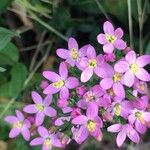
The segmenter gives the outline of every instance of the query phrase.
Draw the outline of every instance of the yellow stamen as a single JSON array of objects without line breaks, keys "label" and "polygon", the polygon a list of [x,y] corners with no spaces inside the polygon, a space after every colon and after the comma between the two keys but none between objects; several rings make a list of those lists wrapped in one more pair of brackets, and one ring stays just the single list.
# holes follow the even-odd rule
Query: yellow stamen
[{"label": "yellow stamen", "polygon": [[97,62],[96,59],[90,59],[88,63],[89,68],[95,68],[97,66]]},{"label": "yellow stamen", "polygon": [[121,75],[120,73],[115,73],[113,77],[113,81],[116,82],[120,81],[122,76]]},{"label": "yellow stamen", "polygon": [[78,53],[76,49],[74,48],[72,48],[71,51],[71,55],[74,60],[77,60],[78,58]]},{"label": "yellow stamen", "polygon": [[94,121],[90,120],[89,120],[87,124],[87,127],[90,132],[93,132],[94,131],[96,127],[96,123]]},{"label": "yellow stamen", "polygon": [[118,103],[116,103],[114,107],[114,111],[115,115],[120,116],[121,112],[121,108],[122,108],[120,104]]},{"label": "yellow stamen", "polygon": [[96,99],[95,98],[95,97],[91,91],[90,91],[86,93],[85,93],[83,97],[87,103],[88,102]]},{"label": "yellow stamen", "polygon": [[143,113],[137,112],[136,111],[135,115],[138,120],[142,123],[145,124],[145,121],[142,114]]},{"label": "yellow stamen", "polygon": [[44,145],[47,147],[45,148],[51,148],[52,146],[51,140],[48,138],[44,141]]},{"label": "yellow stamen", "polygon": [[132,64],[131,66],[130,64],[130,69],[133,73],[137,73],[139,70],[139,68],[137,64]]},{"label": "yellow stamen", "polygon": [[64,86],[65,82],[62,80],[60,80],[54,83],[53,84],[54,87],[56,88],[60,88]]},{"label": "yellow stamen", "polygon": [[117,37],[114,36],[106,33],[106,40],[112,44],[113,43],[117,40]]},{"label": "yellow stamen", "polygon": [[140,84],[139,86],[141,91],[145,91],[145,85],[144,84]]},{"label": "yellow stamen", "polygon": [[23,126],[23,122],[19,121],[14,124],[14,128],[22,128]]},{"label": "yellow stamen", "polygon": [[35,104],[36,109],[40,112],[42,112],[44,109],[44,105],[40,104]]}]

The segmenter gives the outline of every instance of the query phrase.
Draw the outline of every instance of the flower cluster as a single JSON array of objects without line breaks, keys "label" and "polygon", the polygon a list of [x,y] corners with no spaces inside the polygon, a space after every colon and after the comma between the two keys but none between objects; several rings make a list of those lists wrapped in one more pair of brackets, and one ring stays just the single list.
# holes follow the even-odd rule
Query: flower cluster
[{"label": "flower cluster", "polygon": [[[59,48],[56,52],[59,57],[63,59],[59,67],[59,74],[52,71],[44,71],[43,75],[47,80],[42,81],[41,88],[43,92],[41,96],[33,90],[32,95],[33,103],[24,107],[23,112],[27,114],[26,120],[24,116],[19,110],[16,110],[16,116],[7,116],[4,120],[12,125],[12,129],[9,135],[10,139],[22,134],[24,139],[28,141],[31,139],[30,146],[43,145],[43,150],[49,150],[54,147],[64,148],[71,140],[75,140],[79,144],[83,143],[89,136],[93,136],[96,140],[101,141],[103,137],[102,129],[106,130],[113,133],[118,133],[116,140],[117,145],[121,147],[127,137],[135,143],[139,143],[140,139],[140,135],[144,134],[150,126],[149,98],[148,91],[148,83],[150,80],[150,74],[143,68],[150,63],[150,55],[144,55],[140,56],[136,54],[134,50],[127,48],[126,42],[122,40],[123,35],[123,31],[120,27],[115,30],[113,26],[110,22],[106,21],[103,26],[104,34],[100,34],[96,37],[98,42],[103,45],[104,54],[97,54],[93,46],[89,44],[79,48],[77,41],[73,38],[69,38],[68,43],[68,49]],[[42,97],[45,95],[44,100]]]}]

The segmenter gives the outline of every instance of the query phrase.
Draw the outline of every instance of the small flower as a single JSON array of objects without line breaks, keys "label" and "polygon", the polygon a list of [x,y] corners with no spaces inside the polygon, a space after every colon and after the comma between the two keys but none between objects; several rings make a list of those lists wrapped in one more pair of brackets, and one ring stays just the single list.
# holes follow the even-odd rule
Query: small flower
[{"label": "small flower", "polygon": [[79,107],[83,109],[85,109],[89,106],[87,105],[90,104],[92,102],[96,103],[98,106],[102,98],[102,95],[105,93],[101,90],[103,89],[98,85],[96,85],[92,87],[89,89],[90,90],[86,92],[83,96],[81,100],[79,100],[77,104],[78,106]]},{"label": "small flower", "polygon": [[79,96],[83,96],[87,90],[85,86],[83,85],[81,86],[80,86],[76,88],[76,92]]},{"label": "small flower", "polygon": [[57,105],[59,108],[63,108],[67,107],[69,103],[68,100],[67,100],[63,98],[62,99],[58,99],[57,101]]},{"label": "small flower", "polygon": [[121,60],[116,64],[115,64],[114,68],[116,72],[123,73],[125,73],[124,78],[123,76],[124,84],[129,87],[133,86],[133,85],[135,81],[135,77],[136,77],[141,80],[146,82],[150,81],[150,75],[143,67],[150,63],[150,55],[144,55],[137,58],[136,57],[136,53],[134,51],[130,51],[130,53],[129,51],[125,57],[125,60]]},{"label": "small flower", "polygon": [[98,42],[103,45],[104,45],[103,48],[104,52],[107,53],[112,53],[114,50],[116,48],[120,50],[122,50],[126,48],[126,43],[121,39],[123,35],[123,32],[121,28],[117,28],[115,31],[113,25],[108,21],[106,21],[103,26],[104,34],[99,34],[97,37]]},{"label": "small flower", "polygon": [[107,55],[107,52],[104,56],[105,61],[108,62],[114,62],[115,60],[115,54],[113,53],[108,53]]},{"label": "small flower", "polygon": [[88,106],[86,114],[86,116],[84,115],[80,115],[75,118],[72,120],[72,124],[79,125],[80,125],[79,133],[80,139],[82,142],[90,135],[100,140],[102,137],[101,129],[99,128],[102,128],[103,124],[101,119],[98,115],[98,106],[96,104],[92,103]]},{"label": "small flower", "polygon": [[43,76],[52,82],[44,91],[44,94],[54,94],[59,92],[60,90],[60,98],[63,98],[68,99],[69,97],[69,89],[72,89],[77,87],[79,83],[77,78],[73,77],[68,77],[68,72],[66,64],[63,62],[62,62],[59,67],[59,74],[61,75],[56,74],[55,72],[49,71],[45,71],[43,72]]},{"label": "small flower", "polygon": [[43,90],[49,85],[48,81],[42,80],[40,84],[40,88]]},{"label": "small flower", "polygon": [[50,106],[48,105],[50,105],[52,101],[52,97],[51,95],[47,95],[44,99],[43,101],[42,97],[36,92],[32,92],[32,98],[35,104],[33,104],[25,106],[23,110],[24,110],[24,112],[31,114],[36,114],[35,123],[38,126],[42,124],[44,120],[45,116],[53,117],[56,116],[57,113],[55,109]]},{"label": "small flower", "polygon": [[69,38],[68,43],[68,50],[66,49],[58,48],[56,52],[59,57],[63,59],[66,59],[66,62],[72,66],[73,68],[76,64],[76,66],[79,66],[79,62],[81,58],[86,56],[86,52],[88,45],[86,45],[79,49],[77,41],[73,38]]},{"label": "small flower", "polygon": [[11,138],[14,138],[18,136],[20,134],[22,134],[23,137],[27,142],[30,138],[30,133],[29,129],[31,126],[30,122],[26,119],[24,117],[22,113],[18,110],[16,110],[16,116],[9,116],[5,117],[5,118],[4,120],[13,126],[12,127],[12,128],[9,134],[10,139]]},{"label": "small flower", "polygon": [[114,71],[112,67],[112,71],[110,72],[109,70],[108,75],[108,76],[102,79],[100,83],[101,87],[106,90],[110,89],[111,87],[113,90],[115,95],[121,98],[125,98],[125,91],[123,86],[122,75],[123,74]]},{"label": "small flower", "polygon": [[127,136],[131,141],[133,141],[135,143],[139,143],[140,139],[139,135],[133,127],[129,124],[123,124],[125,125],[121,124],[115,124],[110,126],[107,128],[108,133],[109,132],[111,132],[115,133],[119,132],[117,136],[116,142],[119,148],[120,147],[121,147],[124,142]]},{"label": "small flower", "polygon": [[49,134],[48,130],[44,127],[42,126],[41,125],[38,129],[38,134],[39,132],[40,137],[38,137],[32,140],[30,143],[31,146],[43,145],[42,148],[42,150],[51,150],[53,146],[55,147],[62,148],[63,146],[59,139],[57,135],[53,134]]},{"label": "small flower", "polygon": [[87,50],[87,57],[83,57],[80,62],[80,65],[83,71],[82,72],[81,77],[81,81],[83,82],[87,82],[89,79],[90,81],[90,79],[94,73],[98,76],[101,77],[103,77],[104,76],[107,69],[109,70],[110,66],[106,63],[104,61],[103,55],[100,55],[96,56],[96,52],[93,46],[90,45]]},{"label": "small flower", "polygon": [[[128,118],[128,119],[130,123],[130,124],[134,125],[135,123],[135,128],[139,133],[144,134],[146,131],[147,127],[147,123],[149,123],[150,121],[150,112],[146,111],[145,111],[148,105],[148,98],[147,96],[143,96],[140,100],[142,101],[140,102],[143,103],[139,108],[140,109],[135,108],[141,103],[139,103],[140,101],[136,101],[132,104],[135,106],[136,106],[130,114]],[[135,103],[137,102],[137,106]],[[142,107],[143,104],[143,109]]]}]

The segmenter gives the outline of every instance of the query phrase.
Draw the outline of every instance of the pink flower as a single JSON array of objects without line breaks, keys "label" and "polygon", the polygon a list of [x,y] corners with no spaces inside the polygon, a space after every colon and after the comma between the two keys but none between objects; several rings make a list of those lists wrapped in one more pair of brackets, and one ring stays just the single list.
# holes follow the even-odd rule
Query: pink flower
[{"label": "pink flower", "polygon": [[136,53],[134,51],[130,51],[130,53],[129,51],[125,57],[125,60],[121,60],[116,64],[115,64],[114,68],[116,72],[123,73],[125,73],[123,80],[124,80],[124,84],[129,87],[133,86],[135,80],[135,76],[136,77],[141,80],[144,81],[148,81],[146,82],[150,81],[150,75],[143,67],[148,64],[150,63],[150,55],[144,55],[137,58],[136,57]]},{"label": "pink flower", "polygon": [[51,150],[53,146],[55,147],[62,148],[63,146],[58,137],[56,134],[49,134],[48,130],[44,127],[40,126],[38,129],[38,132],[40,136],[32,140],[30,143],[31,146],[42,145],[43,145],[42,148],[42,150]]},{"label": "pink flower", "polygon": [[122,78],[122,74],[114,71],[112,67],[112,71],[110,72],[109,70],[108,74],[109,75],[105,78],[101,80],[100,84],[103,89],[107,90],[111,88],[113,88],[114,94],[119,97],[121,98],[125,98],[125,92],[124,88],[122,84],[123,84]]},{"label": "pink flower", "polygon": [[115,124],[110,126],[107,128],[108,133],[109,132],[111,132],[115,133],[119,132],[117,136],[116,142],[119,148],[120,147],[121,147],[124,142],[127,136],[131,141],[133,141],[135,143],[139,143],[140,139],[139,135],[133,127],[129,124],[123,124],[125,125],[121,124]]},{"label": "pink flower", "polygon": [[93,102],[98,105],[100,105],[98,104],[102,102],[100,102],[102,98],[102,95],[105,93],[101,90],[103,89],[98,85],[94,85],[96,86],[91,87],[89,91],[86,92],[83,96],[81,100],[79,100],[77,104],[78,106],[79,107],[83,109],[86,109],[91,102]]},{"label": "pink flower", "polygon": [[49,85],[48,81],[42,80],[40,84],[41,89],[43,90]]},{"label": "pink flower", "polygon": [[88,45],[86,45],[79,49],[77,41],[73,38],[69,38],[68,43],[68,49],[63,49],[61,48],[57,49],[57,51],[56,52],[59,57],[63,59],[66,59],[66,62],[72,66],[73,68],[75,65],[79,66],[79,62],[81,58],[86,56],[86,52]]},{"label": "pink flower", "polygon": [[71,115],[71,118],[74,118],[80,115],[81,115],[81,109],[79,108],[73,108],[73,109],[70,115]]},{"label": "pink flower", "polygon": [[4,120],[13,126],[13,127],[10,132],[9,135],[10,138],[14,138],[18,136],[20,134],[22,134],[23,137],[27,142],[30,138],[30,133],[29,129],[31,126],[30,122],[26,119],[25,119],[23,114],[18,110],[16,110],[16,116],[9,116],[5,117],[5,118]]},{"label": "pink flower", "polygon": [[62,62],[59,67],[59,74],[61,75],[56,74],[55,72],[49,71],[45,71],[43,72],[43,76],[52,82],[44,91],[44,94],[54,94],[59,92],[60,90],[60,98],[63,98],[68,99],[69,97],[69,89],[72,89],[77,87],[79,83],[77,78],[73,77],[68,77],[68,72],[66,64],[63,62]]},{"label": "pink flower", "polygon": [[110,22],[106,21],[103,26],[104,34],[99,34],[97,37],[97,39],[100,44],[104,45],[103,48],[104,52],[107,53],[112,53],[114,50],[116,48],[120,50],[122,50],[126,48],[126,43],[121,39],[123,35],[123,32],[121,28],[117,28],[115,31],[114,28],[112,24]]},{"label": "pink flower", "polygon": [[42,124],[44,120],[45,116],[45,115],[51,117],[57,116],[56,115],[57,113],[55,109],[49,106],[50,105],[52,101],[52,97],[51,95],[47,95],[44,99],[43,101],[42,97],[36,92],[32,92],[32,98],[35,104],[33,104],[25,106],[23,110],[24,110],[24,112],[32,114],[36,114],[35,123],[38,126]]},{"label": "pink flower", "polygon": [[135,128],[139,133],[144,134],[146,131],[147,127],[147,123],[149,123],[150,121],[150,112],[146,111],[145,111],[148,105],[148,98],[147,96],[143,96],[140,100],[137,100],[133,102],[133,104],[135,108],[131,113],[130,111],[130,114],[128,118],[128,119],[130,123],[130,124],[135,125]]},{"label": "pink flower", "polygon": [[90,135],[96,138],[97,140],[97,138],[101,139],[102,137],[101,129],[99,128],[102,128],[103,124],[101,119],[98,115],[98,106],[96,104],[92,103],[88,106],[86,114],[86,116],[84,115],[80,115],[78,116],[72,120],[72,124],[79,125],[80,125],[80,128],[78,132],[79,132],[80,140],[80,141],[84,142],[82,141],[86,140],[86,138]]},{"label": "pink flower", "polygon": [[107,55],[107,52],[104,56],[105,61],[108,62],[114,62],[115,61],[115,57],[116,57],[114,53],[108,53]]},{"label": "pink flower", "polygon": [[83,82],[87,82],[89,79],[90,81],[90,79],[94,73],[98,76],[101,77],[103,77],[104,76],[107,69],[109,70],[109,65],[106,63],[104,61],[103,55],[100,55],[96,56],[96,52],[93,46],[90,45],[87,50],[87,57],[83,57],[80,62],[80,65],[83,71],[82,70],[81,77],[81,81]]},{"label": "pink flower", "polygon": [[67,107],[69,103],[68,100],[67,100],[63,98],[62,99],[58,99],[57,101],[57,105],[59,108],[63,108]]},{"label": "pink flower", "polygon": [[85,86],[83,85],[81,86],[80,86],[76,88],[76,92],[79,96],[83,96],[87,90]]}]

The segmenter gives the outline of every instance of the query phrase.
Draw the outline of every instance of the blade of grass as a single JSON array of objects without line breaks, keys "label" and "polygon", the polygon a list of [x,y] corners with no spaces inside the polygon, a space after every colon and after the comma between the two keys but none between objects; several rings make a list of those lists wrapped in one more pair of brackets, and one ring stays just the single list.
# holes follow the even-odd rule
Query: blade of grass
[{"label": "blade of grass", "polygon": [[128,10],[128,17],[129,29],[130,43],[130,47],[133,48],[134,48],[133,41],[133,33],[132,20],[132,15],[131,11],[132,13],[131,8],[131,0],[127,0]]}]

